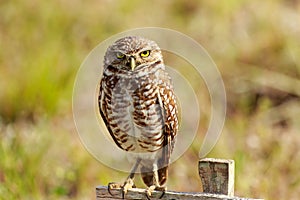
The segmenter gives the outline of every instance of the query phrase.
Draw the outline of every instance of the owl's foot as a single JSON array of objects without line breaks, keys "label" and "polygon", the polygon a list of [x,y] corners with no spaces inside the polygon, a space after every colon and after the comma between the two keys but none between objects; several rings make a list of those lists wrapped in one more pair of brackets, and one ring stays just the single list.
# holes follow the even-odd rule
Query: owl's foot
[{"label": "owl's foot", "polygon": [[150,198],[152,194],[152,193],[154,190],[157,191],[161,191],[162,193],[160,197],[158,198],[160,199],[164,196],[166,189],[166,187],[159,186],[153,185],[151,186],[146,189],[146,196],[148,200],[152,200]]},{"label": "owl's foot", "polygon": [[124,199],[125,195],[126,194],[127,194],[128,189],[135,188],[135,186],[132,178],[128,178],[124,183],[122,187],[122,199]]},{"label": "owl's foot", "polygon": [[123,187],[118,183],[112,182],[108,184],[108,192],[111,196],[115,196],[116,195],[112,194],[111,190],[114,189],[120,189]]},{"label": "owl's foot", "polygon": [[118,183],[112,182],[108,184],[108,193],[112,196],[117,196],[111,192],[113,191],[111,190],[116,189],[122,189],[122,199],[124,199],[125,195],[126,194],[127,194],[128,189],[135,188],[135,186],[133,180],[134,179],[128,178],[124,183],[123,185],[122,185]]},{"label": "owl's foot", "polygon": [[115,196],[111,193],[111,189],[122,189],[122,199],[124,199],[125,195],[126,194],[127,194],[128,189],[135,188],[134,180],[134,176],[139,164],[140,164],[141,160],[139,157],[136,162],[131,171],[131,172],[126,180],[123,185],[122,185],[115,183],[109,183],[108,186],[108,192],[113,196]]}]

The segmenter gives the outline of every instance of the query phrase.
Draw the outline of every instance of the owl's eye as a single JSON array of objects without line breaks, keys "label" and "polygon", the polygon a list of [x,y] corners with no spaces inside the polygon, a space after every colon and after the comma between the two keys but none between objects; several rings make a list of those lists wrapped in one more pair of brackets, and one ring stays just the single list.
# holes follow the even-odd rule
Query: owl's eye
[{"label": "owl's eye", "polygon": [[150,50],[147,50],[140,53],[141,58],[142,57],[148,57],[150,54]]},{"label": "owl's eye", "polygon": [[125,55],[119,52],[117,52],[116,56],[118,59],[122,59],[126,56]]}]

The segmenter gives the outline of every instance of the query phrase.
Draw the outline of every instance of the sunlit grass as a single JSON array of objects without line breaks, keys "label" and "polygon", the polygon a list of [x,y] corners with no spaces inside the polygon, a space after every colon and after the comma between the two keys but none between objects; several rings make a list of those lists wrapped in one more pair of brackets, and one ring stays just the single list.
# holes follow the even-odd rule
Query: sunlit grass
[{"label": "sunlit grass", "polygon": [[[223,1],[146,1],[98,1],[88,2],[79,0],[73,1],[44,1],[28,0],[0,2],[0,178],[0,199],[94,199],[94,187],[99,184],[105,185],[110,181],[123,181],[127,175],[104,166],[94,159],[81,144],[73,123],[71,106],[73,84],[76,72],[87,53],[100,42],[113,34],[135,27],[156,26],[172,28],[189,35],[204,46],[217,64],[223,77],[228,99],[228,111],[224,130],[215,148],[208,156],[222,158],[230,158],[236,160],[236,194],[240,196],[257,197],[268,199],[297,199],[300,194],[300,172],[299,98],[300,42],[300,3],[296,1],[261,1],[255,0],[239,1],[235,0]],[[181,191],[201,191],[197,169],[198,153],[206,126],[200,128],[199,136],[184,156],[171,165],[168,188]],[[203,97],[203,106],[210,107],[207,98]],[[206,109],[204,119],[209,119]],[[139,181],[138,186],[144,187]]]}]

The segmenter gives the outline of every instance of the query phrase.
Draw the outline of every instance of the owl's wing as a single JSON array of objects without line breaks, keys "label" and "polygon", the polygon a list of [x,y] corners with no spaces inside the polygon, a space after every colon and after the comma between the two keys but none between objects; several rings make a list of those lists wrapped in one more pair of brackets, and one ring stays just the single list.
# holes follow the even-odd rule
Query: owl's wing
[{"label": "owl's wing", "polygon": [[119,142],[117,140],[113,133],[112,129],[111,129],[109,121],[108,123],[107,109],[108,101],[105,95],[106,95],[104,91],[103,85],[104,83],[104,79],[102,79],[100,83],[100,88],[99,92],[98,101],[99,111],[102,118],[106,126],[108,131],[116,144],[118,147],[124,150],[121,146]]},{"label": "owl's wing", "polygon": [[[164,82],[164,84],[159,87],[158,97],[157,99],[161,109],[163,118],[164,128],[163,132],[164,136],[162,151],[162,155],[158,162],[158,170],[159,184],[163,186],[166,182],[168,174],[168,167],[170,160],[171,154],[174,148],[174,146],[178,129],[178,114],[175,96],[174,92],[171,86],[169,76],[168,80]],[[146,184],[147,177],[142,178]]]},{"label": "owl's wing", "polygon": [[163,132],[164,136],[164,144],[163,148],[162,165],[165,166],[169,164],[171,154],[174,148],[174,146],[178,129],[178,114],[176,102],[176,98],[173,90],[169,85],[165,85],[160,87],[158,97],[158,101],[160,105],[162,112],[164,124],[164,128]]}]

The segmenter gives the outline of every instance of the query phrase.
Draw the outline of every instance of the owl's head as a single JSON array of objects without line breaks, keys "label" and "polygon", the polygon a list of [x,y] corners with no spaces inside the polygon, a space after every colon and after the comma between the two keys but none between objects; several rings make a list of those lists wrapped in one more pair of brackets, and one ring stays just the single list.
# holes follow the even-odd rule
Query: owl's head
[{"label": "owl's head", "polygon": [[153,41],[139,36],[128,36],[118,40],[107,49],[104,59],[104,67],[111,66],[120,70],[137,71],[147,66],[148,66],[152,63],[156,63],[158,61],[162,62],[162,56],[161,51],[157,44]]}]

